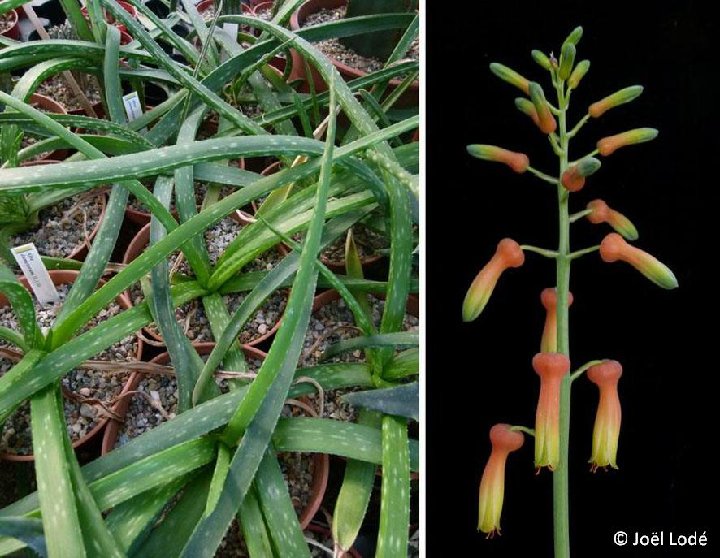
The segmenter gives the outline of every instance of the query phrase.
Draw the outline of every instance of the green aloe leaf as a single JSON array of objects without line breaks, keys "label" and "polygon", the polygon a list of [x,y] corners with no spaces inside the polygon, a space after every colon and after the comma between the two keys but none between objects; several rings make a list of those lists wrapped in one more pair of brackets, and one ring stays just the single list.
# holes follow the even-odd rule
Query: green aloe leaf
[{"label": "green aloe leaf", "polygon": [[419,337],[418,333],[404,332],[389,333],[358,337],[349,339],[332,344],[328,348],[323,355],[323,359],[331,357],[341,353],[369,347],[388,347],[411,346],[418,346],[419,342]]},{"label": "green aloe leaf", "polygon": [[17,279],[10,269],[5,265],[0,262],[0,293],[4,294],[17,318],[23,333],[23,340],[22,347],[33,347],[42,342],[40,332],[37,326],[33,301],[30,294]]},{"label": "green aloe leaf", "polygon": [[258,493],[255,484],[253,483],[247,493],[240,507],[238,518],[245,542],[248,548],[248,552],[251,558],[273,558],[273,552],[270,540],[260,506],[258,500]]},{"label": "green aloe leaf", "polygon": [[419,384],[415,382],[413,383],[389,388],[350,393],[343,396],[344,400],[354,406],[381,412],[385,414],[409,418],[419,422]]},{"label": "green aloe leaf", "polygon": [[383,377],[389,381],[397,380],[411,375],[415,375],[419,374],[420,365],[419,358],[419,349],[408,349],[395,355],[385,367]]},{"label": "green aloe leaf", "polygon": [[35,554],[41,558],[47,558],[47,548],[45,543],[42,520],[33,518],[20,518],[10,517],[8,518],[0,518],[0,536],[13,538],[27,545]]}]

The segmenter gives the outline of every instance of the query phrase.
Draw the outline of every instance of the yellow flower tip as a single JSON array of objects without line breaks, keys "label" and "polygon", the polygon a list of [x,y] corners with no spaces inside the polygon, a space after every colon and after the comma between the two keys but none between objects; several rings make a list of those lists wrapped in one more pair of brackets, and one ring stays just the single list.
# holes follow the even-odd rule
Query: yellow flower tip
[{"label": "yellow flower tip", "polygon": [[602,156],[606,156],[610,155],[620,148],[625,146],[647,142],[653,140],[658,134],[658,130],[651,128],[642,128],[628,131],[612,136],[605,137],[598,141],[597,146],[598,151]]},{"label": "yellow flower tip", "polygon": [[526,94],[528,94],[529,79],[528,80],[515,71],[499,63],[490,63],[490,70],[498,77],[504,81],[520,89]]},{"label": "yellow flower tip", "polygon": [[559,418],[560,412],[559,406],[561,385],[563,377],[569,373],[570,362],[567,356],[559,353],[538,353],[533,359],[532,364],[535,371],[540,378],[540,391],[536,413],[535,442],[535,465],[538,469],[546,466],[552,470],[557,466],[560,456]]},{"label": "yellow flower tip", "polygon": [[644,87],[639,85],[634,85],[618,91],[590,105],[587,113],[594,118],[598,118],[611,109],[621,105],[632,101],[641,95],[644,90]]},{"label": "yellow flower tip", "polygon": [[627,240],[636,240],[639,236],[636,227],[626,216],[611,208],[602,199],[599,199],[589,202],[587,208],[591,212],[586,216],[591,223],[596,224],[607,223]]},{"label": "yellow flower tip", "polygon": [[624,261],[629,264],[658,286],[667,289],[673,289],[679,286],[676,277],[668,267],[651,255],[629,244],[618,233],[610,233],[602,241],[600,247],[600,257],[606,262]]},{"label": "yellow flower tip", "polygon": [[487,264],[478,273],[467,292],[463,303],[462,312],[463,321],[467,322],[475,320],[485,308],[496,285],[499,278],[506,269],[523,266],[524,260],[524,254],[519,244],[512,239],[506,238],[498,243],[495,253]]},{"label": "yellow flower tip", "polygon": [[515,152],[492,145],[486,145],[477,144],[467,146],[468,153],[474,157],[485,160],[496,162],[504,163],[517,173],[524,173],[529,166],[529,158],[525,154]]},{"label": "yellow flower tip", "polygon": [[593,432],[591,464],[591,469],[594,473],[598,468],[611,467],[617,469],[617,456],[621,418],[621,408],[618,391],[618,383],[622,373],[622,367],[618,361],[609,360],[593,366],[587,372],[588,379],[599,388],[599,400]]},{"label": "yellow flower tip", "polygon": [[524,442],[524,437],[521,432],[512,430],[510,425],[501,423],[493,426],[490,431],[490,439],[492,447],[491,454],[484,469],[479,490],[479,501],[478,530],[488,534],[488,539],[500,533],[500,521],[504,495],[505,473],[505,466],[508,455],[521,448]]}]

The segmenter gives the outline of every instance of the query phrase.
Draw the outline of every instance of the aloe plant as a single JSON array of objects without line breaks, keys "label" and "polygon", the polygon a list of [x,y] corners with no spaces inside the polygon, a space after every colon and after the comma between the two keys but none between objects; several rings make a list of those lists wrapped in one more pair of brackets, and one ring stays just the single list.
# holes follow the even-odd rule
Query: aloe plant
[{"label": "aloe plant", "polygon": [[[253,24],[264,33],[245,48],[212,31],[187,1],[162,19],[138,2],[131,2],[154,27],[149,31],[112,0],[88,2],[89,33],[78,32],[78,40],[57,39],[36,43],[2,42],[0,71],[27,70],[10,94],[1,92],[3,139],[11,162],[51,148],[73,148],[77,153],[52,168],[4,166],[0,170],[0,205],[13,218],[31,215],[35,204],[110,185],[106,216],[53,327],[44,333],[37,327],[32,301],[8,268],[0,268],[0,288],[23,326],[21,332],[0,329],[0,338],[21,350],[24,358],[0,378],[0,423],[27,400],[32,407],[38,491],[0,511],[0,556],[27,546],[50,556],[213,556],[233,518],[239,518],[251,555],[308,556],[308,551],[277,464],[277,453],[287,451],[324,452],[347,457],[367,471],[384,466],[379,555],[398,556],[406,554],[409,517],[409,474],[419,466],[418,443],[408,438],[405,418],[379,412],[355,425],[322,418],[281,418],[285,400],[321,389],[360,388],[369,391],[401,385],[417,373],[417,360],[396,355],[396,348],[416,347],[418,338],[399,334],[408,293],[418,287],[411,270],[413,205],[417,203],[418,145],[403,145],[399,138],[419,125],[418,115],[389,116],[393,102],[382,106],[354,93],[386,82],[396,67],[346,84],[309,41],[409,26],[413,18],[394,15],[363,23],[349,19],[293,34],[281,26],[298,2],[284,2],[270,23],[240,15],[220,16],[215,23]],[[155,321],[165,340],[178,382],[178,416],[81,468],[70,446],[58,400],[58,385],[63,375],[122,338]],[[337,289],[357,317],[368,362],[298,368],[298,358],[316,284]],[[390,238],[388,281],[366,280],[356,270],[337,276],[319,262],[318,252],[371,213],[383,221]],[[292,287],[286,315],[255,380],[233,380],[230,393],[219,395],[212,377],[217,369],[244,370],[245,362],[236,337],[246,322],[276,289]],[[99,76],[109,119],[43,114],[24,101],[46,77],[75,68]],[[98,289],[98,280],[109,268],[130,193],[152,214],[150,247]],[[312,97],[299,95],[265,71],[269,56],[291,45],[300,50],[331,86],[328,92]],[[241,206],[278,191],[283,191],[227,248],[214,267],[210,263],[202,233]],[[205,363],[178,328],[174,308],[194,300],[203,305],[217,343]],[[145,81],[160,81],[172,90],[168,100],[128,123],[121,100],[124,87],[140,88]],[[82,328],[122,291],[149,278],[152,288],[144,302],[80,334]],[[269,155],[295,164],[269,177],[227,166],[228,159]],[[222,94],[240,76],[262,113],[249,119]],[[242,272],[242,267],[283,240],[293,248],[270,272]],[[379,328],[373,327],[364,302],[367,292],[384,293],[387,302]],[[190,265],[191,277],[171,278],[167,259],[180,250]],[[218,113],[220,124],[216,136],[197,141],[198,129],[210,109]],[[117,29],[94,16],[106,9],[136,40],[122,47]],[[196,46],[173,31],[174,21],[191,21],[201,42]],[[46,138],[23,152],[13,143],[19,132]],[[232,313],[222,302],[223,294],[245,292],[244,302]],[[195,181],[211,185],[199,211],[195,203]],[[363,522],[365,504],[347,516],[355,527]],[[181,66],[162,47],[170,45],[186,59]],[[73,25],[78,5],[69,0],[63,4]],[[337,113],[346,117],[352,127],[338,134]],[[45,258],[46,265],[77,268],[79,264]],[[235,191],[218,200],[220,185]],[[415,72],[418,64],[407,62],[400,69]],[[352,545],[352,535],[344,534],[343,546]],[[326,127],[312,137],[327,114]],[[139,179],[153,181],[150,190]],[[169,211],[174,199],[177,217]]]}]

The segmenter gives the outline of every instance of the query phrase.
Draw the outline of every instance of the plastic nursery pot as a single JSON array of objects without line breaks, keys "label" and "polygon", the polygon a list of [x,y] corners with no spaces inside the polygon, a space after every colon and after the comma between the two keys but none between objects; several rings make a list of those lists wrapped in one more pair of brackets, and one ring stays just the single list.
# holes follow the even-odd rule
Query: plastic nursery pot
[{"label": "plastic nursery pot", "polygon": [[0,35],[17,41],[20,37],[19,16],[17,10],[12,10],[0,16]]},{"label": "plastic nursery pot", "polygon": [[[149,243],[150,231],[150,223],[140,229],[130,242],[124,255],[122,263],[127,264],[131,262],[144,252]],[[281,323],[281,317],[272,327],[268,328],[265,333],[253,338],[251,341],[241,344],[245,347],[255,347],[261,344],[273,336],[279,328]],[[144,327],[143,332],[159,344],[164,344],[164,340],[158,332],[149,327]],[[132,305],[132,297],[127,290],[126,294]],[[198,340],[197,344],[202,343]]]},{"label": "plastic nursery pot", "polygon": [[[103,193],[98,193],[97,198],[99,201],[101,208],[100,214],[96,223],[87,237],[86,242],[83,242],[75,247],[70,254],[64,257],[70,259],[74,259],[78,261],[83,261],[89,250],[89,244],[91,244],[95,237],[104,218],[106,209],[106,195]],[[59,161],[48,159],[40,159],[40,160],[24,162],[21,166],[28,166],[54,164],[61,163]],[[38,229],[44,225],[41,223],[38,228]]]},{"label": "plastic nursery pot", "polygon": [[[307,505],[303,508],[299,515],[299,521],[302,528],[307,528],[310,522],[320,508],[326,490],[329,472],[329,456],[325,454],[313,454],[313,477],[310,487],[310,494]],[[115,447],[121,427],[121,422],[114,420],[110,420],[103,437],[102,444],[102,455],[108,454]],[[117,416],[123,420],[126,416],[130,401],[130,396],[121,399],[114,410]],[[208,356],[216,345],[210,342],[204,343],[194,343],[193,346],[200,356]],[[244,346],[243,350],[247,358],[262,360],[266,357],[266,353],[256,348]],[[129,393],[136,390],[144,375],[143,373],[135,373],[132,378],[125,393]],[[166,352],[153,358],[150,362],[165,366],[170,364],[170,354]]]},{"label": "plastic nursery pot", "polygon": [[[333,10],[347,5],[347,0],[307,0],[291,15],[290,26],[293,31],[301,29],[309,16],[324,9]],[[315,91],[320,92],[327,90],[327,85],[314,66],[309,64],[311,76],[306,74],[304,59],[296,49],[291,49],[293,66],[289,81],[297,79],[307,82],[310,77],[312,78]],[[397,107],[419,106],[419,81],[414,81],[398,100]],[[366,76],[367,72],[349,66],[329,56],[328,59],[346,81]],[[393,89],[400,85],[403,81],[394,79],[389,82],[389,88]],[[309,85],[305,82],[301,88],[302,92],[310,92]]]},{"label": "plastic nursery pot", "polygon": [[[72,447],[75,449],[82,447],[95,438],[104,430],[109,421],[109,417],[103,417],[98,422],[90,431],[72,443]],[[52,281],[55,286],[65,285],[74,283],[78,276],[79,272],[74,270],[50,270],[49,274]],[[137,373],[133,371],[118,396],[118,400],[112,407],[112,412],[117,414],[120,410],[120,405],[125,399],[124,394],[129,391]],[[6,453],[0,453],[0,459],[10,461],[29,462],[34,461],[34,455],[18,455]],[[116,303],[123,309],[129,309],[131,306],[130,302],[124,294],[120,294],[115,299]],[[136,344],[137,342],[136,360],[142,360],[143,344],[141,339],[137,337]],[[19,278],[22,285],[29,291],[31,291],[27,280],[24,276]],[[8,303],[6,298],[0,294],[0,307],[5,307]],[[102,286],[106,282],[102,280],[98,283]]]},{"label": "plastic nursery pot", "polygon": [[[33,93],[28,101],[33,107],[52,114],[68,114],[65,106],[50,98],[44,95],[36,93]],[[48,160],[61,161],[68,157],[69,151],[66,149],[59,149],[52,152],[45,153],[35,159],[35,161]]]}]

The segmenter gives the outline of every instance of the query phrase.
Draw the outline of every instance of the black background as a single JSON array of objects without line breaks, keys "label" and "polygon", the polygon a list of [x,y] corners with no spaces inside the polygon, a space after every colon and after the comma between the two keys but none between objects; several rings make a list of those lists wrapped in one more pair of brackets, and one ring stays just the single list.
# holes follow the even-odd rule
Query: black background
[{"label": "black background", "polygon": [[[695,2],[427,2],[427,188],[426,193],[427,253],[427,556],[552,556],[552,479],[547,470],[535,476],[531,437],[508,461],[502,537],[488,542],[476,531],[478,483],[489,452],[488,429],[497,421],[533,426],[538,382],[529,362],[538,349],[544,315],[538,299],[541,289],[554,285],[554,262],[528,253],[524,267],[505,273],[484,313],[470,325],[461,322],[461,305],[467,287],[503,237],[550,248],[558,244],[555,188],[527,174],[517,175],[504,166],[471,158],[464,150],[468,143],[490,143],[527,153],[534,167],[553,173],[558,164],[545,138],[512,104],[519,91],[491,75],[487,65],[496,60],[541,83],[551,99],[549,77],[528,56],[533,48],[558,54],[563,39],[578,24],[585,28],[576,59],[590,58],[592,67],[571,99],[571,124],[584,114],[588,104],[627,85],[642,84],[646,90],[640,98],[588,123],[571,146],[571,160],[591,151],[598,138],[636,127],[654,126],[661,131],[655,142],[625,148],[603,160],[603,167],[570,202],[574,212],[598,196],[631,218],[641,233],[636,245],[660,258],[676,272],[681,288],[672,292],[659,289],[625,264],[604,264],[596,253],[577,260],[572,269],[571,350],[574,367],[594,358],[617,358],[625,369],[620,385],[623,416],[617,471],[590,473],[588,463],[598,390],[583,377],[573,386],[571,452],[571,528],[573,556],[708,556],[718,545],[717,513],[708,511],[717,490],[717,464],[709,455],[717,445],[718,297],[720,210],[717,173],[720,90],[720,25],[706,4]],[[710,542],[706,549],[616,548],[611,537],[618,531],[706,532]],[[597,244],[610,229],[581,221],[572,227],[573,249]]]}]

